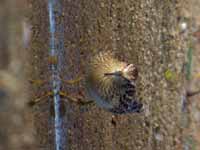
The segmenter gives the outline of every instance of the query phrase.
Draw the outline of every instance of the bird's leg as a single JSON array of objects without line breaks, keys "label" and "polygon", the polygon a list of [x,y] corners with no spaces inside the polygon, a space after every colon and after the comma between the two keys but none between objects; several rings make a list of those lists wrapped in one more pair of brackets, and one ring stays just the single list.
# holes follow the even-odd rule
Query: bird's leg
[{"label": "bird's leg", "polygon": [[[40,101],[44,99],[44,98],[52,95],[52,91],[48,91],[50,92],[45,92],[45,93],[41,95],[43,96],[36,96],[34,99],[29,101],[28,104],[30,106],[34,106],[36,104],[42,102]],[[29,79],[29,81],[28,79],[29,83],[35,86],[40,87],[44,85],[50,81],[48,79],[44,80],[40,79]]]},{"label": "bird's leg", "polygon": [[41,86],[47,83],[48,82],[49,82],[48,78],[47,80],[35,79],[37,80],[33,79],[29,79],[28,81],[30,81],[28,82],[36,86]]},{"label": "bird's leg", "polygon": [[[43,95],[41,96],[39,96],[28,102],[29,107],[30,106],[33,106],[39,103],[45,98],[53,95],[53,92],[51,91],[47,92]],[[46,98],[46,100],[47,100],[47,99]]]},{"label": "bird's leg", "polygon": [[61,81],[65,82],[64,83],[72,85],[77,83],[81,81],[83,79],[81,78],[83,77],[79,76],[74,79],[69,80],[65,80],[61,78]]},{"label": "bird's leg", "polygon": [[65,83],[70,84],[75,84],[81,81],[82,79],[82,77],[77,77],[77,78],[70,80],[61,80]]},{"label": "bird's leg", "polygon": [[[65,97],[70,101],[75,103],[79,105],[88,105],[93,103],[93,102],[92,100],[86,101],[84,101],[85,97],[84,99],[84,94],[80,92],[81,93],[75,94],[70,94],[66,92],[62,91],[60,93],[61,96]],[[65,80],[61,78],[61,82],[62,81],[67,84],[73,85],[80,82],[83,78],[81,77],[83,76],[79,76],[74,79],[70,80]]]},{"label": "bird's leg", "polygon": [[[85,97],[83,93],[81,92],[80,92],[76,94],[71,94],[61,90],[58,94],[62,97],[66,97],[68,101],[74,102],[75,103],[79,105],[85,106],[86,105],[92,104],[94,102],[91,100],[87,101],[83,100],[86,99],[83,97]],[[32,100],[28,103],[31,107],[32,106],[40,102],[46,97],[53,96],[53,91],[50,91],[48,92],[43,95],[39,97],[37,97],[33,100]],[[67,84],[71,85],[75,84],[79,82],[83,79],[81,76],[79,76],[74,79],[70,80],[64,80],[61,76],[60,79],[61,81]],[[29,80],[30,83],[36,85],[36,86],[40,86],[48,82],[50,80]]]},{"label": "bird's leg", "polygon": [[[82,100],[85,98],[79,95],[73,95],[63,91],[60,91],[58,94],[62,97],[66,97],[67,99],[68,100],[79,105],[80,105],[84,106],[89,105],[93,103],[93,101],[86,101]],[[28,105],[31,106],[33,106],[39,103],[45,98],[51,96],[55,95],[54,94],[51,90],[50,92],[48,92],[43,95],[39,97],[37,97],[34,99],[30,101],[29,101]]]},{"label": "bird's leg", "polygon": [[84,101],[84,95],[83,97],[81,93],[80,95],[80,93],[75,95],[67,93],[67,92],[60,91],[60,94],[59,92],[60,96],[68,98],[66,99],[79,105],[80,105],[84,106],[92,104],[94,101],[90,100],[88,101]]}]

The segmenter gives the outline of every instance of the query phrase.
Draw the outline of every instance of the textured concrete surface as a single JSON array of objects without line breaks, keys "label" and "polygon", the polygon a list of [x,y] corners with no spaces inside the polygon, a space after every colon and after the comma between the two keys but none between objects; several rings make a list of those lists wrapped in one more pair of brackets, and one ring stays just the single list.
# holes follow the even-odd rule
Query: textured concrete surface
[{"label": "textured concrete surface", "polygon": [[[199,88],[199,80],[197,76],[199,72],[199,29],[199,2],[196,0],[173,1],[151,0],[109,0],[86,0],[82,1],[74,0],[63,0],[62,4],[64,8],[63,16],[57,20],[58,24],[64,20],[65,48],[66,52],[64,56],[66,60],[61,75],[64,80],[76,78],[79,75],[84,76],[86,65],[86,61],[96,53],[100,51],[112,50],[115,51],[119,59],[125,59],[131,63],[135,63],[139,69],[139,78],[137,82],[137,95],[145,105],[145,111],[139,114],[115,115],[100,108],[95,105],[83,107],[71,102],[67,102],[63,103],[63,118],[65,122],[66,134],[66,148],[74,150],[166,150],[188,150],[199,149],[199,110],[198,95],[187,99],[187,105],[183,105],[183,98],[188,90],[194,90]],[[51,96],[43,98],[42,102],[33,108],[24,107],[27,101],[43,96],[51,90],[49,64],[53,62],[48,58],[49,42],[49,31],[48,8],[47,1],[31,0],[27,0],[27,7],[25,15],[26,19],[20,17],[14,20],[21,21],[18,32],[4,32],[7,30],[0,30],[5,35],[10,35],[12,44],[8,44],[9,40],[5,40],[6,36],[0,36],[4,40],[1,49],[10,49],[8,50],[0,51],[0,57],[2,62],[0,66],[1,71],[0,90],[1,105],[0,110],[8,108],[5,113],[0,114],[1,123],[4,128],[0,130],[0,149],[20,149],[27,148],[31,149],[49,150],[54,149],[54,134],[52,105],[53,105]],[[83,82],[72,85],[62,84],[62,90],[76,95],[84,91]],[[188,49],[192,47],[192,67],[190,76],[190,80],[186,80],[187,68],[184,72],[184,66],[188,61]],[[15,43],[22,43],[18,37],[21,37],[21,24],[26,32],[25,49],[15,45]],[[9,118],[13,117],[15,113],[20,119],[13,118],[16,120],[22,123],[17,126]],[[37,148],[33,146],[33,134],[35,136]],[[20,8],[24,3],[21,1],[17,3]],[[187,24],[186,28],[182,25],[183,21]],[[20,9],[18,9],[19,14],[24,12]],[[31,79],[37,82],[28,83]],[[31,34],[30,44],[28,40]],[[67,101],[64,97],[62,101]],[[12,103],[14,99],[17,103]],[[9,137],[14,137],[12,141]],[[12,13],[13,16],[18,13]]]},{"label": "textured concrete surface", "polygon": [[[184,60],[184,56],[177,29],[177,2],[163,1],[133,1],[129,0],[125,1],[89,1],[91,0],[79,1],[63,1],[64,9],[63,15],[65,27],[65,33],[66,67],[62,74],[64,79],[76,78],[76,74],[84,75],[85,61],[95,53],[102,50],[114,50],[121,59],[125,59],[132,63],[138,64],[140,76],[138,82],[138,95],[145,104],[145,112],[138,114],[132,114],[117,116],[103,110],[95,106],[89,107],[86,111],[74,104],[66,103],[66,111],[65,116],[68,133],[69,144],[70,149],[103,149],[107,150],[114,149],[118,150],[123,149],[142,149],[146,150],[165,149],[177,149],[181,142],[180,135],[181,131],[180,124],[181,102],[180,91],[182,88],[182,79],[181,70]],[[33,35],[29,51],[31,63],[30,77],[36,79],[49,79],[47,51],[48,49],[48,21],[47,6],[46,2],[36,1],[30,1],[31,16],[30,21],[33,27]],[[40,143],[48,149],[53,147],[49,143],[53,140],[51,130],[53,130],[49,124],[48,109],[48,104],[44,102],[35,113],[37,114],[36,123]],[[79,85],[71,86],[63,84],[63,90],[73,92],[80,90],[84,90],[81,83]],[[49,85],[47,84],[41,87],[31,87],[34,95],[42,93],[50,89]],[[168,69],[178,76],[174,80],[166,79],[165,73]],[[45,126],[50,126],[49,131]]]}]

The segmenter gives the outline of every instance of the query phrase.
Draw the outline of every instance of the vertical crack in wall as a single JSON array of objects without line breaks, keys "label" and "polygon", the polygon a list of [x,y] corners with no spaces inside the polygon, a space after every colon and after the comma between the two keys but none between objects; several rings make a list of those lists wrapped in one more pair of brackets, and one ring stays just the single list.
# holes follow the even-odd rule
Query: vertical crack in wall
[{"label": "vertical crack in wall", "polygon": [[51,83],[52,83],[53,92],[54,108],[55,117],[54,121],[55,133],[55,144],[56,150],[64,150],[67,144],[66,141],[66,132],[64,131],[63,120],[61,113],[61,102],[60,91],[61,86],[60,73],[62,71],[63,57],[64,46],[63,48],[64,40],[64,36],[63,32],[64,28],[63,24],[57,22],[60,17],[61,19],[62,14],[62,7],[60,2],[56,0],[49,0],[48,3],[49,14],[50,30],[50,49],[49,53],[50,57],[59,59],[58,60],[58,62],[54,64],[50,64],[51,69],[52,73]]}]

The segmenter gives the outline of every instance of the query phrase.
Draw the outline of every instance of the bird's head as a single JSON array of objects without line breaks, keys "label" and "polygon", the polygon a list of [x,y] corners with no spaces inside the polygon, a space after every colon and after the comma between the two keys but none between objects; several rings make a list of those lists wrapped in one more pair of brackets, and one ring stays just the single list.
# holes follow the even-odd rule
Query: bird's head
[{"label": "bird's head", "polygon": [[138,71],[136,66],[120,60],[115,57],[114,53],[108,51],[108,52],[104,51],[99,53],[93,57],[92,56],[90,60],[88,63],[85,78],[85,85],[88,96],[89,97],[95,101],[99,106],[108,110],[115,113],[121,114],[126,113],[137,112],[141,112],[143,106],[140,102],[136,97],[136,93],[135,89],[136,85],[135,82],[138,76]]},{"label": "bird's head", "polygon": [[123,68],[122,73],[123,77],[131,81],[135,81],[137,79],[138,75],[138,70],[136,66],[132,64],[128,64]]},{"label": "bird's head", "polygon": [[135,65],[131,64],[124,64],[122,68],[119,70],[112,72],[103,74],[106,76],[110,76],[116,78],[117,80],[124,79],[132,81],[135,81],[137,79],[138,75],[138,70]]}]

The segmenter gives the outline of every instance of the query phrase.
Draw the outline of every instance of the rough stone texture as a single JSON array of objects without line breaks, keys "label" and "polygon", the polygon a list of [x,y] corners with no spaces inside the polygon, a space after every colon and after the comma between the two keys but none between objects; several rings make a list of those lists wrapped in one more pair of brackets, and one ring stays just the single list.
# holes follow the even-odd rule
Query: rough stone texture
[{"label": "rough stone texture", "polygon": [[[173,150],[182,149],[181,140],[181,134],[182,130],[181,121],[181,97],[183,86],[183,75],[181,71],[185,60],[185,55],[178,30],[177,13],[179,5],[177,1],[149,0],[92,0],[86,0],[82,1],[74,0],[63,0],[64,12],[63,14],[65,30],[65,43],[66,57],[65,67],[62,73],[63,79],[68,79],[75,78],[79,73],[84,76],[85,61],[94,54],[102,50],[112,50],[116,52],[120,59],[124,59],[139,66],[139,77],[137,85],[138,95],[145,105],[145,111],[140,114],[114,115],[95,106],[84,108],[68,102],[66,104],[66,111],[65,115],[66,125],[68,129],[68,143],[69,149],[87,150],[108,150],[112,149],[119,150]],[[47,80],[49,80],[50,73],[48,67],[49,31],[47,5],[47,1],[29,0],[29,7],[30,11],[29,20],[32,25],[32,33],[31,46],[29,50],[29,78]],[[50,102],[47,101],[37,106],[34,112],[38,143],[41,149],[54,149],[53,142],[53,137],[52,116],[50,116],[49,109]],[[50,90],[50,84],[40,86],[30,85],[32,98],[45,92]],[[63,90],[72,92],[76,92],[82,89],[82,83],[72,86],[63,84]]]}]

